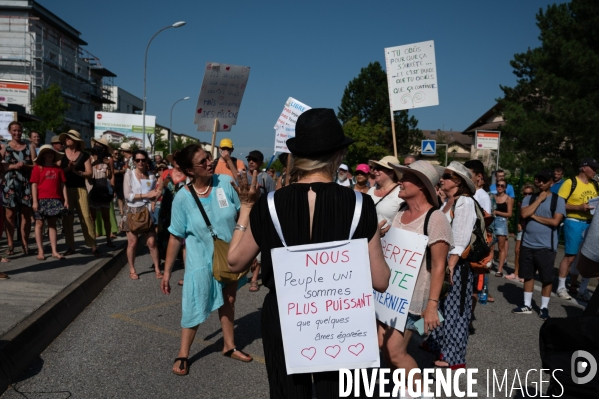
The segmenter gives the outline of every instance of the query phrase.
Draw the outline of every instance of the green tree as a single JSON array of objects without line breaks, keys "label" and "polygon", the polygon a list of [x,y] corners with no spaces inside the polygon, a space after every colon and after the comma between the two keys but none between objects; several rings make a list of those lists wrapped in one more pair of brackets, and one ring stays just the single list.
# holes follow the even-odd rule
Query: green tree
[{"label": "green tree", "polygon": [[46,88],[39,90],[31,105],[33,115],[34,115],[42,120],[38,122],[27,122],[26,126],[29,131],[38,131],[42,137],[42,144],[45,140],[46,131],[52,131],[58,134],[65,126],[65,119],[66,113],[70,105],[66,103],[63,97],[61,89],[57,84],[53,84]]},{"label": "green tree", "polygon": [[573,0],[568,4],[549,5],[545,12],[541,9],[536,17],[540,33],[541,46],[516,55],[510,63],[518,79],[515,87],[500,86],[504,93],[504,99],[497,99],[506,122],[502,129],[501,154],[501,165],[509,168],[522,167],[528,171],[561,163],[570,173],[575,170],[580,159],[587,156],[597,156],[599,152],[599,135],[596,130],[599,125],[599,34],[599,3],[595,0]]},{"label": "green tree", "polygon": [[168,153],[169,147],[168,138],[163,138],[161,134],[157,133],[155,138],[154,145],[154,152],[162,151],[161,152],[166,156]]},{"label": "green tree", "polygon": [[[360,161],[376,158],[381,153],[385,155],[393,154],[393,147],[387,77],[379,61],[369,64],[366,68],[362,68],[358,76],[349,82],[344,92],[338,112],[338,116],[344,125],[347,134],[358,141],[352,147],[358,147],[365,151],[371,149],[373,153],[365,152],[360,153]],[[418,122],[414,116],[409,116],[408,110],[394,112],[394,117],[398,155],[411,153],[414,147],[420,147],[420,141],[424,138],[421,131],[417,128]],[[357,128],[356,123],[362,125],[363,129]],[[367,132],[372,131],[372,136]]]}]

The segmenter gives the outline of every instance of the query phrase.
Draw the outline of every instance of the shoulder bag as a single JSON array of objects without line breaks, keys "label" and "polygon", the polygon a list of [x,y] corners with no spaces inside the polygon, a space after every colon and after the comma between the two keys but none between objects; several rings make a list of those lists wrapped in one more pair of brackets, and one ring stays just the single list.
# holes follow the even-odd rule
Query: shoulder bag
[{"label": "shoulder bag", "polygon": [[195,190],[191,182],[187,185],[203,217],[213,239],[214,245],[213,262],[212,266],[213,270],[213,275],[216,280],[226,284],[236,282],[248,273],[249,269],[239,273],[230,272],[227,257],[230,244],[222,240],[216,235],[204,208],[201,203]]},{"label": "shoulder bag", "polygon": [[[129,213],[127,216],[127,221],[129,229],[133,234],[141,234],[146,232],[151,229],[152,224],[152,220],[148,208],[144,205],[141,211],[136,213]],[[131,171],[127,172],[133,174],[133,178],[137,179]],[[141,188],[140,193],[141,195]]]}]

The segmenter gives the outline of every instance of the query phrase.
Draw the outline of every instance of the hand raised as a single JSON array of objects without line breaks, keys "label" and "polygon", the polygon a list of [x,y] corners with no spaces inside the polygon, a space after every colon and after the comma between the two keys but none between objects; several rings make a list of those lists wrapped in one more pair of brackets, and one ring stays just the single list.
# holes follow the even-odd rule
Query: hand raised
[{"label": "hand raised", "polygon": [[241,173],[239,185],[235,185],[235,182],[230,182],[238,195],[242,206],[247,206],[251,207],[257,200],[259,196],[260,192],[257,182],[257,171],[254,171],[252,177],[251,183],[248,183],[248,178],[247,173]]}]

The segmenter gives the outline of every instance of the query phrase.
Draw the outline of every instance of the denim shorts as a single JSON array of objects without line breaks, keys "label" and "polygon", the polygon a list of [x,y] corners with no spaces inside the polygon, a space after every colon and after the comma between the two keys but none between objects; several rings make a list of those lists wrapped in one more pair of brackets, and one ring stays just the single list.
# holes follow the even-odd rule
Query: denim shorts
[{"label": "denim shorts", "polygon": [[503,217],[497,216],[494,221],[494,231],[496,236],[507,236],[508,234],[508,227],[507,218]]},{"label": "denim shorts", "polygon": [[590,226],[590,222],[585,221],[581,221],[570,218],[566,218],[564,225],[565,251],[565,255],[576,255],[584,238],[585,233],[589,226]]},{"label": "denim shorts", "polygon": [[408,330],[417,331],[416,327],[414,326],[415,322],[419,320],[422,316],[418,315],[408,312],[405,330]]}]

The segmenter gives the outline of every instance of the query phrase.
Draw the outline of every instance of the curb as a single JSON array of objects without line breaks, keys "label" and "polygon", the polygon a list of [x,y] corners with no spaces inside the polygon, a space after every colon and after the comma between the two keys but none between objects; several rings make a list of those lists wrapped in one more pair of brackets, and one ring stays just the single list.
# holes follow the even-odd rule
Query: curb
[{"label": "curb", "polygon": [[66,328],[100,293],[127,263],[126,250],[128,242],[124,242],[117,250],[115,255],[100,262],[82,275],[50,300],[39,308],[10,330],[0,337],[0,396],[4,393],[11,383],[15,383],[20,374],[47,348],[49,344],[63,332]]}]

